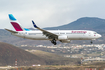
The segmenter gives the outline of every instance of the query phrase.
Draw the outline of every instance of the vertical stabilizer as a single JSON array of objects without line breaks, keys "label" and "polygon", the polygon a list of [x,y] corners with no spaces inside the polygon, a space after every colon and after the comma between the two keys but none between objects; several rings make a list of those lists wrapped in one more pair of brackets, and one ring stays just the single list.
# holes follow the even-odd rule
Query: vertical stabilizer
[{"label": "vertical stabilizer", "polygon": [[16,31],[24,31],[24,30],[21,26],[20,24],[15,17],[11,14],[9,14],[9,16],[10,22]]}]

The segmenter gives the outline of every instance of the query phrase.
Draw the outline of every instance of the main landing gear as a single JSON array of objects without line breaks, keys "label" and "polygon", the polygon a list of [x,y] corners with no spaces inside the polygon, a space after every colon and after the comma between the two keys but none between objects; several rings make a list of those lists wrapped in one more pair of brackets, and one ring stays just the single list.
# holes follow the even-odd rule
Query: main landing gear
[{"label": "main landing gear", "polygon": [[57,44],[55,39],[54,39],[50,42],[53,43],[55,46]]}]

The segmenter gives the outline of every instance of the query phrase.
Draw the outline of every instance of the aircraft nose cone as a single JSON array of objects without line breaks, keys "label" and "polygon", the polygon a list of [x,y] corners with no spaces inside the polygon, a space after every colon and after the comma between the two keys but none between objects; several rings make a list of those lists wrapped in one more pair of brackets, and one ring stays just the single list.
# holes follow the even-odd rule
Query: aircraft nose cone
[{"label": "aircraft nose cone", "polygon": [[99,33],[99,37],[103,37],[100,35]]}]

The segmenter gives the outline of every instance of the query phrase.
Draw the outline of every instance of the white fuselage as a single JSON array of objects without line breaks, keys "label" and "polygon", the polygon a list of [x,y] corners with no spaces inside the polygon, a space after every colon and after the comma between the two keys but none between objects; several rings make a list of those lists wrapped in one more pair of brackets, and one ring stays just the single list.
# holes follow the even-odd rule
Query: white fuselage
[{"label": "white fuselage", "polygon": [[[67,36],[67,39],[65,40],[94,40],[101,37],[101,35],[93,31],[85,30],[47,30],[50,32],[55,34],[59,36]],[[28,39],[39,40],[49,40],[49,38],[44,35],[42,31],[34,30],[36,31],[20,31],[17,33],[12,33],[13,35],[24,38]],[[58,38],[58,40],[59,40],[59,39]]]}]

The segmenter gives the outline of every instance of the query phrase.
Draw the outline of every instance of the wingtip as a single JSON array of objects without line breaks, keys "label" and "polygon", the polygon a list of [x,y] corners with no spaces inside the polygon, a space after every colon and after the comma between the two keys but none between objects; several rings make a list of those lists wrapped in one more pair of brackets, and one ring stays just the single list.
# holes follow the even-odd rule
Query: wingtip
[{"label": "wingtip", "polygon": [[35,28],[38,28],[34,22],[32,19],[32,22]]}]

